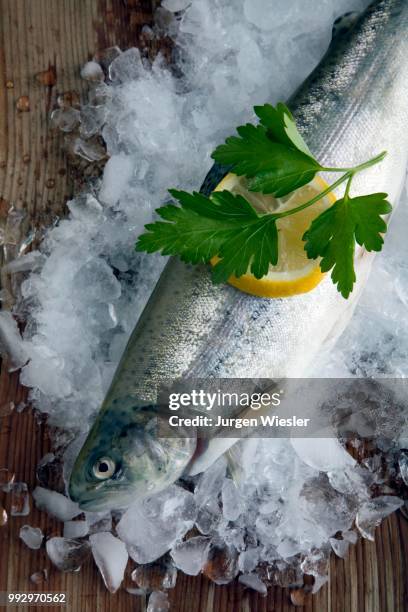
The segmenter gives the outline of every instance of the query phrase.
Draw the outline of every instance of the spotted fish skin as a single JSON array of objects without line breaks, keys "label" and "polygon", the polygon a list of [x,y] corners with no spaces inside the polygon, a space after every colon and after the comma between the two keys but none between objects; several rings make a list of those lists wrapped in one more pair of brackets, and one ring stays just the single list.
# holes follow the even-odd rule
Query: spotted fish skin
[{"label": "spotted fish skin", "polygon": [[[130,339],[97,419],[76,461],[70,481],[70,496],[87,509],[123,505],[154,490],[159,490],[179,477],[194,452],[194,440],[158,440],[143,430],[159,410],[155,405],[157,390],[163,380],[182,377],[225,378],[279,378],[304,376],[318,352],[329,349],[345,328],[368,277],[374,255],[360,250],[356,258],[357,283],[349,300],[343,300],[328,276],[310,293],[283,299],[262,299],[242,293],[228,285],[216,286],[212,284],[207,266],[188,266],[176,259],[168,262]],[[347,31],[335,37],[326,55],[316,69],[288,102],[299,129],[313,153],[323,165],[345,167],[358,164],[387,149],[388,155],[381,165],[358,175],[353,182],[352,195],[386,191],[392,204],[397,205],[406,173],[408,146],[408,4],[405,0],[381,0],[373,3]],[[93,474],[94,461],[105,455],[114,456],[116,471],[112,478],[100,481]],[[229,169],[215,164],[203,183],[202,192],[209,195]],[[125,433],[132,428],[138,433],[133,438]],[[146,423],[139,416],[146,410]],[[136,420],[140,428],[133,428]]]}]

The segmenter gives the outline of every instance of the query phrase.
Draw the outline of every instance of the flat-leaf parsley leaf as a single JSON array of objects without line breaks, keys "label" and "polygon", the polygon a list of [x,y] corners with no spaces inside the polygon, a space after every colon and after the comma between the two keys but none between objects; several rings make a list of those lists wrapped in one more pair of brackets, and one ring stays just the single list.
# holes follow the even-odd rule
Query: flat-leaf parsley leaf
[{"label": "flat-leaf parsley leaf", "polygon": [[227,138],[225,144],[218,146],[212,156],[217,162],[223,165],[232,165],[232,171],[238,175],[245,175],[249,180],[249,189],[278,197],[282,197],[313,180],[316,173],[322,169],[318,162],[300,150],[269,138],[267,128],[261,125],[246,124],[237,128],[238,135]]},{"label": "flat-leaf parsley leaf", "polygon": [[145,226],[147,232],[139,237],[135,250],[150,252],[161,251],[163,255],[177,255],[184,261],[190,263],[205,263],[216,256],[220,259],[212,269],[213,280],[217,283],[226,282],[231,275],[240,276],[250,270],[257,279],[267,274],[270,265],[276,265],[278,257],[278,237],[274,215],[259,215],[251,205],[241,195],[234,195],[228,191],[215,192],[208,198],[198,193],[191,194],[173,190],[172,194],[178,201],[180,206],[169,204],[156,210],[163,220]]},{"label": "flat-leaf parsley leaf", "polygon": [[306,252],[309,258],[314,259],[318,257],[322,258],[320,265],[322,271],[326,272],[332,269],[331,277],[343,297],[347,298],[351,292],[356,279],[354,267],[355,242],[362,246],[368,251],[380,251],[383,244],[382,234],[386,232],[387,226],[382,217],[390,212],[392,207],[386,199],[387,193],[376,193],[368,195],[352,198],[346,195],[317,217],[303,236]]},{"label": "flat-leaf parsley leaf", "polygon": [[282,103],[278,103],[276,108],[269,104],[265,104],[262,106],[255,106],[254,109],[256,114],[259,118],[262,125],[267,128],[269,138],[274,141],[290,147],[294,147],[311,157],[313,157],[307,145],[298,131],[295,121],[289,109]]}]

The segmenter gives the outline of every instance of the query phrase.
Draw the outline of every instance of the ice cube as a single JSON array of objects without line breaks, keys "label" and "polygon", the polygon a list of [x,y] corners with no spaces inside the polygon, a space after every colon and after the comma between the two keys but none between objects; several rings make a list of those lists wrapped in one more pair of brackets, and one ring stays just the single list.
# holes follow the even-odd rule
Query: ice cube
[{"label": "ice cube", "polygon": [[[288,565],[284,562],[278,562],[273,566],[266,569],[266,577],[274,584],[283,588],[293,588],[302,586],[306,582],[305,577],[300,567],[294,564]],[[309,576],[309,577],[314,583],[314,578]]]},{"label": "ice cube", "polygon": [[56,109],[51,113],[51,119],[55,126],[62,131],[67,132],[71,132],[79,125],[80,121],[80,112],[78,109],[68,106],[68,107]]},{"label": "ice cube", "polygon": [[3,271],[9,274],[14,274],[39,269],[43,264],[45,260],[45,256],[41,253],[37,251],[32,251],[24,255],[19,257],[9,262],[3,266]]},{"label": "ice cube", "polygon": [[33,584],[37,585],[41,585],[48,581],[48,570],[44,569],[42,570],[37,571],[30,575],[30,580]]},{"label": "ice cube", "polygon": [[308,554],[299,566],[304,573],[314,577],[314,581],[312,589],[312,593],[316,593],[328,580],[329,561],[329,554],[327,549],[323,549],[319,550],[315,550]]},{"label": "ice cube", "polygon": [[37,486],[34,490],[32,495],[36,505],[40,510],[46,511],[49,515],[53,516],[59,520],[64,522],[70,520],[81,513],[81,510],[76,502],[74,502],[65,496],[57,492]]},{"label": "ice cube", "polygon": [[218,539],[212,541],[209,549],[208,558],[203,569],[203,573],[214,582],[220,585],[229,583],[235,578],[238,573],[238,566],[237,562],[238,556],[237,552],[235,548],[227,545]]},{"label": "ice cube", "polygon": [[233,480],[229,479],[225,479],[222,488],[222,496],[223,512],[224,516],[227,520],[234,521],[238,518],[243,510],[242,500],[239,492]]},{"label": "ice cube", "polygon": [[222,455],[214,464],[201,475],[199,482],[195,490],[195,495],[198,506],[200,505],[208,499],[216,497],[220,492],[224,481],[227,465],[225,458]]},{"label": "ice cube", "polygon": [[196,523],[197,529],[203,534],[209,534],[215,531],[221,520],[222,515],[219,506],[215,500],[212,500],[212,502],[209,502],[205,505],[198,508]]},{"label": "ice cube", "polygon": [[187,491],[175,485],[171,486],[155,495],[133,505],[124,514],[117,526],[117,532],[120,538],[126,543],[131,557],[138,563],[146,563],[156,560],[171,548],[173,544],[187,532],[193,525],[196,514],[196,508],[193,495]]},{"label": "ice cube", "polygon": [[155,591],[150,594],[147,608],[147,612],[168,612],[170,609],[170,605],[167,593],[159,591]]},{"label": "ice cube", "polygon": [[63,466],[61,458],[55,456],[54,453],[47,453],[38,463],[36,471],[37,479],[42,488],[51,489],[60,493],[64,493],[65,489],[65,484],[63,476]]},{"label": "ice cube", "polygon": [[111,593],[115,593],[119,588],[122,582],[128,559],[128,555],[125,544],[120,540],[108,532],[100,532],[90,536],[89,540],[91,545],[92,553],[107,588]]},{"label": "ice cube", "polygon": [[89,533],[93,534],[102,531],[112,531],[112,517],[110,511],[106,512],[101,512],[97,513],[91,512],[85,512],[86,519],[89,529]]},{"label": "ice cube", "polygon": [[344,539],[342,539],[330,538],[329,540],[333,550],[338,557],[342,558],[346,558],[350,544],[350,542]]},{"label": "ice cube", "polygon": [[100,141],[97,137],[87,139],[81,138],[76,138],[70,143],[72,148],[72,152],[77,155],[90,162],[95,162],[101,160],[106,157],[106,151]]},{"label": "ice cube", "polygon": [[345,450],[336,438],[320,438],[316,439],[310,438],[292,438],[291,443],[301,460],[313,468],[325,472],[343,469],[344,468],[354,466],[356,463],[349,453]]},{"label": "ice cube", "polygon": [[67,205],[73,217],[84,223],[101,222],[103,210],[101,205],[95,197],[90,194],[88,194],[84,197],[77,196],[74,200],[70,200]]},{"label": "ice cube", "polygon": [[177,33],[178,23],[173,14],[173,13],[162,6],[158,6],[154,14],[155,30],[161,35],[167,34],[170,37],[174,37]]},{"label": "ice cube", "polygon": [[170,589],[175,587],[177,576],[177,570],[172,561],[166,556],[153,563],[144,564],[139,566],[133,571],[131,576],[133,581],[142,589],[146,592],[147,591]]},{"label": "ice cube", "polygon": [[134,162],[131,157],[123,154],[119,154],[111,156],[106,165],[105,168],[103,180],[99,196],[100,200],[106,204],[113,205],[117,203],[127,186],[131,178],[134,171]]},{"label": "ice cube", "polygon": [[259,561],[260,557],[261,549],[257,547],[255,548],[250,548],[247,550],[241,552],[239,556],[238,563],[239,570],[244,573],[248,573],[253,571],[256,567]]},{"label": "ice cube", "polygon": [[197,536],[182,542],[177,542],[173,547],[171,551],[171,555],[177,567],[183,571],[186,575],[198,575],[202,569],[207,560],[211,540],[209,537]]},{"label": "ice cube", "polygon": [[52,537],[46,541],[46,548],[47,554],[53,564],[59,569],[63,571],[78,571],[83,563],[85,562],[90,555],[90,546],[87,541],[74,539],[68,539],[61,537]]},{"label": "ice cube", "polygon": [[12,315],[9,311],[2,310],[0,313],[0,352],[3,357],[9,360],[9,367],[14,370],[23,366],[28,361],[28,355],[26,350],[26,346],[22,339],[16,322]]},{"label": "ice cube", "polygon": [[27,516],[30,512],[30,506],[28,488],[26,483],[22,482],[15,482],[11,484],[11,503],[10,516]]},{"label": "ice cube", "polygon": [[375,529],[381,522],[387,516],[402,506],[404,502],[397,497],[386,495],[375,498],[364,503],[359,510],[356,517],[356,525],[362,536],[367,539],[374,541],[374,535]]},{"label": "ice cube", "polygon": [[369,488],[374,482],[374,478],[367,470],[363,470],[359,465],[355,469],[339,470],[327,473],[332,487],[344,495],[353,496],[360,501],[369,500]]},{"label": "ice cube", "polygon": [[357,542],[358,538],[358,536],[356,532],[354,531],[344,531],[342,535],[343,539],[347,541],[352,544],[354,544]]},{"label": "ice cube", "polygon": [[44,536],[40,528],[35,528],[28,525],[23,525],[20,529],[19,536],[26,545],[28,547],[32,549],[38,549],[41,547]]},{"label": "ice cube", "polygon": [[121,52],[120,48],[116,46],[106,48],[98,51],[94,56],[93,60],[100,64],[103,70],[107,73],[110,65],[116,58],[120,56]]},{"label": "ice cube", "polygon": [[86,287],[88,288],[87,295],[87,301],[94,302],[94,307],[96,302],[103,302],[108,293],[111,301],[117,300],[121,294],[121,289],[120,284],[115,277],[111,267],[106,262],[101,259],[94,259],[96,260],[86,262],[81,266],[74,276],[75,288],[75,293],[80,293],[84,291]]},{"label": "ice cube", "polygon": [[81,125],[80,126],[80,135],[86,139],[96,135],[100,133],[105,122],[107,110],[103,105],[91,106],[93,105],[88,105],[83,107],[82,106],[80,118]]},{"label": "ice cube", "polygon": [[253,573],[251,574],[243,574],[239,576],[238,581],[245,586],[254,590],[260,593],[266,597],[267,591],[267,587],[262,581],[257,574]]},{"label": "ice cube", "polygon": [[398,463],[401,477],[406,485],[408,486],[408,454],[403,452],[402,452],[399,458]]},{"label": "ice cube", "polygon": [[130,48],[119,55],[109,66],[109,77],[112,81],[123,82],[127,82],[138,78],[143,72],[143,65],[142,63],[139,49],[135,48]]},{"label": "ice cube", "polygon": [[82,68],[80,74],[82,78],[88,81],[99,81],[104,80],[104,74],[100,64],[95,61],[88,61]]},{"label": "ice cube", "polygon": [[140,596],[144,596],[146,595],[146,591],[143,589],[139,588],[127,587],[125,591],[131,595]]},{"label": "ice cube", "polygon": [[88,522],[84,520],[80,520],[74,521],[69,520],[69,521],[64,522],[63,537],[69,539],[73,539],[85,537],[89,531],[89,527]]},{"label": "ice cube", "polygon": [[325,474],[321,474],[316,478],[312,479],[305,483],[300,494],[299,502],[302,503],[304,510],[310,514],[314,512],[314,520],[316,533],[320,530],[324,532],[321,536],[323,540],[329,537],[333,532],[333,525],[336,525],[336,530],[346,530],[350,528],[353,522],[358,506],[358,501],[354,498],[350,496],[342,495],[331,487],[329,480]]}]

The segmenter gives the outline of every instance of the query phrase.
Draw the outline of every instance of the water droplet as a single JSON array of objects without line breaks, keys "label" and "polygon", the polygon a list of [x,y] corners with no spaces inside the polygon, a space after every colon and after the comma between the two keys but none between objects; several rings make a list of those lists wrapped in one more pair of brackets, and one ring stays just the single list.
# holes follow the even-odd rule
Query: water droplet
[{"label": "water droplet", "polygon": [[16,106],[18,111],[21,112],[26,112],[30,111],[30,100],[28,96],[20,96],[17,101]]}]

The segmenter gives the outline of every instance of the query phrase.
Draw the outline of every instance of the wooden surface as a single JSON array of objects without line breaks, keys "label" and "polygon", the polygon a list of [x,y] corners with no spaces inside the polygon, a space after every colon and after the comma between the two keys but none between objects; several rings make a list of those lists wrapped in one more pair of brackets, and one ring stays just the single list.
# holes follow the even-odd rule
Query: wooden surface
[{"label": "wooden surface", "polygon": [[[4,223],[5,215],[10,206],[26,212],[25,229],[39,230],[64,212],[65,201],[73,194],[75,186],[63,148],[63,136],[50,127],[49,115],[59,93],[67,91],[85,92],[79,76],[80,66],[98,50],[116,44],[123,48],[138,44],[141,26],[151,22],[152,2],[148,0],[0,0],[0,223]],[[376,542],[360,541],[350,552],[346,560],[331,559],[329,583],[303,607],[296,608],[291,605],[288,591],[274,586],[264,598],[236,583],[226,586],[216,586],[203,577],[192,578],[180,575],[175,589],[169,592],[173,610],[183,612],[263,612],[299,610],[322,612],[402,612],[408,609],[407,591],[408,521],[398,513],[386,520],[377,531]],[[114,595],[108,594],[94,565],[89,561],[78,574],[62,573],[50,566],[44,550],[30,551],[18,539],[19,528],[26,523],[41,527],[48,536],[61,534],[61,525],[34,509],[28,517],[10,518],[8,525],[0,528],[0,591],[67,591],[70,611],[146,610],[144,598],[129,595],[124,589]],[[31,491],[35,484],[35,465],[50,448],[45,425],[38,424],[29,409],[0,418],[0,468],[7,467],[16,472],[17,479],[28,483]],[[3,366],[0,381],[0,411],[6,412],[9,402],[19,403],[27,394],[18,384],[18,373],[9,375]],[[49,569],[49,581],[41,587],[35,587],[29,580],[29,575],[43,568]],[[9,496],[0,493],[0,502],[9,510]],[[125,584],[130,587],[130,562]],[[8,256],[14,253],[11,245]]]}]

